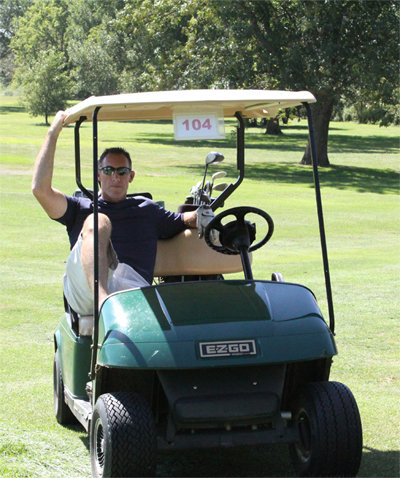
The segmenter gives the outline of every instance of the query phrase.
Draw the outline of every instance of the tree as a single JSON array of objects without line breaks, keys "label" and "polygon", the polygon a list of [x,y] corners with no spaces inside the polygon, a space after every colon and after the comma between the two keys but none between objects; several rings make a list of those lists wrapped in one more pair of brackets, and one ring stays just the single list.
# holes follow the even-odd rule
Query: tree
[{"label": "tree", "polygon": [[[227,28],[238,22],[250,22],[252,27],[251,31],[247,30],[247,42],[256,42],[254,62],[257,66],[259,79],[270,77],[275,79],[281,88],[309,90],[315,94],[317,101],[312,107],[315,126],[317,155],[320,165],[329,165],[328,152],[328,131],[334,105],[342,96],[350,98],[361,89],[371,92],[388,83],[394,88],[398,85],[398,75],[399,65],[397,52],[398,8],[395,1],[373,2],[366,0],[335,0],[312,2],[305,0],[288,0],[284,2],[277,0],[256,1],[252,0],[237,0],[230,16],[226,14],[227,3],[217,1],[212,3],[217,12],[223,16]],[[310,164],[309,144],[301,162]],[[235,40],[243,45],[243,35]]]},{"label": "tree", "polygon": [[78,97],[87,97],[93,95],[100,95],[113,94],[118,92],[118,86],[119,70],[115,63],[115,58],[113,55],[113,50],[109,44],[109,37],[103,33],[104,27],[101,25],[97,27],[93,27],[87,39],[79,42],[74,40],[70,43],[69,49],[75,82],[75,92]]},{"label": "tree", "polygon": [[116,64],[116,56],[119,42],[118,35],[108,34],[108,25],[115,17],[116,13],[124,7],[124,0],[71,0],[68,2],[69,24],[66,35],[68,39],[68,50],[73,76],[75,80],[75,94],[80,98],[92,95],[100,95],[117,93],[118,81],[121,71]]},{"label": "tree", "polygon": [[[74,71],[77,95],[102,94],[129,91],[194,88],[251,88],[309,90],[317,97],[317,103],[312,106],[315,127],[319,165],[328,165],[328,132],[333,109],[339,99],[360,103],[370,99],[372,104],[397,105],[399,59],[397,55],[398,7],[395,0],[372,2],[368,0],[323,0],[316,2],[305,0],[180,0],[69,0],[36,0],[19,21],[17,33],[11,43],[17,63],[16,80],[51,49],[63,54],[64,65],[60,67],[62,72]],[[303,158],[304,163],[310,163],[310,152],[308,147]],[[385,121],[397,115],[392,107]]]},{"label": "tree", "polygon": [[15,19],[23,15],[27,8],[31,4],[32,0],[0,0],[0,80],[4,85],[8,85],[12,79],[14,68],[14,64],[12,52],[10,45],[11,40],[14,34],[14,29]]},{"label": "tree", "polygon": [[67,63],[68,57],[66,33],[68,24],[68,13],[67,6],[64,0],[36,0],[27,10],[24,15],[16,21],[16,29],[15,34],[11,41],[11,47],[14,53],[17,69],[22,69],[38,60],[47,50],[55,50],[64,54]]},{"label": "tree", "polygon": [[116,15],[115,21],[110,24],[109,33],[110,37],[118,31],[119,51],[126,53],[120,60],[120,89],[132,91],[174,89],[187,87],[186,81],[187,63],[183,54],[183,48],[187,40],[185,28],[198,7],[198,2],[189,2],[166,0],[156,3],[151,0],[131,0],[126,2],[125,8]]},{"label": "tree", "polygon": [[49,124],[48,119],[49,115],[59,110],[65,110],[72,86],[71,80],[68,73],[62,70],[65,63],[64,55],[53,50],[48,50],[45,55],[38,59],[20,75],[20,80],[25,93],[24,98],[24,102],[29,113],[33,116],[44,115],[46,124]]},{"label": "tree", "polygon": [[66,33],[68,22],[68,13],[65,0],[51,0],[47,1],[37,0],[27,10],[24,16],[18,19],[16,32],[11,41],[11,46],[15,57],[16,69],[13,81],[24,89],[24,101],[29,112],[34,116],[44,115],[47,124],[49,114],[53,113],[59,109],[64,108],[71,92],[71,84],[68,65],[69,64],[67,48]]},{"label": "tree", "polygon": [[[121,10],[119,20],[125,28],[118,29],[130,46],[132,88],[161,88],[167,85],[177,88],[188,87],[275,88],[312,91],[318,102],[312,106],[319,165],[329,165],[328,152],[328,131],[334,105],[341,98],[354,99],[360,89],[370,93],[377,90],[380,98],[383,93],[382,84],[394,89],[398,84],[399,58],[392,52],[397,51],[398,9],[395,1],[373,2],[366,0],[326,0],[315,2],[304,0],[236,0],[228,2],[223,0],[167,0],[156,2],[131,0],[127,2],[132,10]],[[311,160],[308,146],[301,162],[308,164]]]}]

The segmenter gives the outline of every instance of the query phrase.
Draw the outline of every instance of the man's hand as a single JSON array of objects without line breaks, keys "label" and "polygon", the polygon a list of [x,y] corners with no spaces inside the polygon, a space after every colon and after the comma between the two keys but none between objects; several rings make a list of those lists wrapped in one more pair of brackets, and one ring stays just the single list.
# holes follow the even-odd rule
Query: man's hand
[{"label": "man's hand", "polygon": [[197,226],[199,237],[201,239],[204,235],[205,230],[207,226],[211,221],[214,217],[214,213],[210,206],[205,205],[201,206],[197,209]]},{"label": "man's hand", "polygon": [[[198,229],[199,238],[203,237],[207,226],[211,221],[214,217],[214,213],[210,206],[206,205],[202,205],[197,210],[183,213],[184,224],[185,223],[187,227],[194,228]],[[219,242],[219,232],[213,229],[210,232],[210,238],[211,242],[215,243]]]},{"label": "man's hand", "polygon": [[64,111],[60,110],[56,114],[49,128],[48,133],[48,134],[56,136],[58,138],[59,135],[63,127],[63,123],[68,113]]}]

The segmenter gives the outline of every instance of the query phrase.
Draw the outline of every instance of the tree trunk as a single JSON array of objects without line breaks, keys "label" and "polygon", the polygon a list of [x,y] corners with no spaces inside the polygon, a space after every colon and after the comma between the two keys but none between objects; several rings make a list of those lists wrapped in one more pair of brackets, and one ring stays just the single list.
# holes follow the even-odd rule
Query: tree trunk
[{"label": "tree trunk", "polygon": [[279,135],[283,134],[280,127],[279,120],[280,119],[275,118],[271,118],[267,120],[266,130],[264,134],[275,135]]},{"label": "tree trunk", "polygon": [[[312,114],[313,120],[316,149],[316,153],[319,166],[328,166],[330,165],[328,157],[328,139],[329,125],[333,109],[334,99],[321,96],[320,95],[317,100],[318,102],[311,105]],[[300,164],[311,164],[311,154],[310,139],[308,143]]]}]

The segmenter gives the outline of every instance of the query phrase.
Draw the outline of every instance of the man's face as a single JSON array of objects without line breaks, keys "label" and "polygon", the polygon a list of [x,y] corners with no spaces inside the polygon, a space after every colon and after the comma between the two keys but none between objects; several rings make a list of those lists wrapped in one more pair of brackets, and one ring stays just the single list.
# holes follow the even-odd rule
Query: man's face
[{"label": "man's face", "polygon": [[[98,174],[98,178],[101,188],[101,195],[103,199],[109,202],[119,202],[125,200],[129,184],[133,179],[135,174],[133,170],[124,175],[119,175],[117,171],[114,171],[110,176],[99,170]],[[102,160],[101,168],[108,166],[115,167],[113,168],[125,167],[129,168],[129,163],[127,158],[121,154],[109,154]]]}]

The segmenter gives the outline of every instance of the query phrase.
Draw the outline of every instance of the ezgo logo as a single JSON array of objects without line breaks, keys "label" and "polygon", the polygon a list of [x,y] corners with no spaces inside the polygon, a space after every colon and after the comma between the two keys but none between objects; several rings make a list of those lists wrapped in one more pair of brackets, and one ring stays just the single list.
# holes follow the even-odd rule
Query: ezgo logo
[{"label": "ezgo logo", "polygon": [[255,340],[239,340],[237,341],[204,342],[199,343],[200,355],[201,358],[221,357],[233,356],[252,355],[256,355],[256,347]]}]

